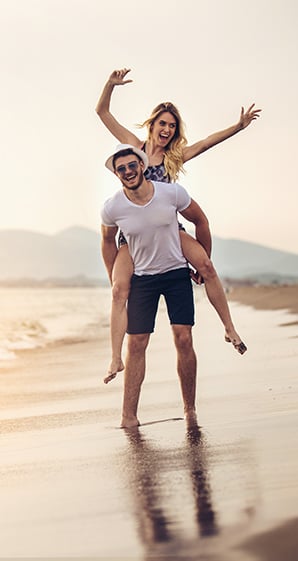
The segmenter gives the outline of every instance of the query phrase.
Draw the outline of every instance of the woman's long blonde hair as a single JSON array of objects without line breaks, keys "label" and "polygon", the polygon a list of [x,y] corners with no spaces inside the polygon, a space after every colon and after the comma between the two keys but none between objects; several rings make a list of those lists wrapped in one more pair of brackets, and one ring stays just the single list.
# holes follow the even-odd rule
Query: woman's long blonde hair
[{"label": "woman's long blonde hair", "polygon": [[150,140],[151,133],[154,122],[159,118],[162,113],[169,112],[174,117],[176,124],[175,134],[169,143],[165,148],[164,160],[164,164],[166,172],[169,176],[171,181],[176,181],[180,172],[185,172],[183,165],[183,147],[187,144],[187,140],[185,136],[184,124],[177,108],[170,102],[159,103],[161,104],[154,108],[149,118],[142,123],[139,127],[147,127],[148,131],[148,140]]}]

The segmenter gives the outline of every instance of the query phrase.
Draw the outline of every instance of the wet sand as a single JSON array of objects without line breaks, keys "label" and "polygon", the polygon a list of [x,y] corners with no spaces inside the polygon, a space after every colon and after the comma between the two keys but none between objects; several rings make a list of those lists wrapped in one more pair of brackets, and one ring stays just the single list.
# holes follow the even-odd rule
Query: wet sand
[{"label": "wet sand", "polygon": [[298,315],[298,285],[273,285],[255,286],[239,285],[231,288],[228,294],[228,299],[231,301],[236,301],[246,305],[252,306],[254,309],[263,310],[286,310],[293,314]]},{"label": "wet sand", "polygon": [[297,341],[296,316],[281,310],[257,310],[234,301],[232,307],[234,320],[248,347],[248,351],[243,357],[223,341],[223,332],[216,315],[200,291],[194,338],[198,361],[198,380],[197,403],[200,427],[188,432],[184,423],[171,334],[164,307],[160,309],[157,325],[148,350],[147,371],[139,408],[141,427],[133,432],[119,429],[122,394],[122,374],[107,386],[102,381],[109,356],[108,342],[104,341],[55,346],[23,354],[17,362],[0,372],[1,390],[0,434],[1,448],[0,481],[1,492],[0,513],[1,522],[0,559],[16,558],[41,559],[75,558],[117,561],[205,560],[212,561],[295,561],[298,549],[298,456],[296,442],[298,416],[297,393]]}]

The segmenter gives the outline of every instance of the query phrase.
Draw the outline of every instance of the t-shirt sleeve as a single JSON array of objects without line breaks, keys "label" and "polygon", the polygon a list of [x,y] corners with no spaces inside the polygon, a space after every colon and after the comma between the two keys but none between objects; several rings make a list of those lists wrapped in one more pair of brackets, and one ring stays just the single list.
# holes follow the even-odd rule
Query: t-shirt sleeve
[{"label": "t-shirt sleeve", "polygon": [[104,226],[113,227],[117,226],[110,212],[109,213],[108,205],[109,204],[105,203],[101,210],[100,214],[101,216],[101,221]]},{"label": "t-shirt sleeve", "polygon": [[176,199],[177,211],[180,212],[186,209],[191,203],[191,198],[186,189],[179,184],[176,184]]}]

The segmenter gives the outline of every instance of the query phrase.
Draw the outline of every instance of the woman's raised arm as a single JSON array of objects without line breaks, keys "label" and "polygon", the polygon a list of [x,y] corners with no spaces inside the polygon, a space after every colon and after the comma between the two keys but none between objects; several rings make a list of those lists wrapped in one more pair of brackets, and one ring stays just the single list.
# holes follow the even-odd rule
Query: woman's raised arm
[{"label": "woman's raised arm", "polygon": [[212,147],[222,142],[227,139],[236,134],[247,127],[252,121],[257,119],[260,115],[261,109],[254,109],[255,105],[256,104],[252,104],[245,112],[243,107],[241,108],[241,112],[239,120],[236,124],[231,126],[226,129],[216,132],[212,134],[206,138],[184,148],[183,151],[183,161],[185,162],[193,158]]},{"label": "woman's raised arm", "polygon": [[143,142],[131,132],[118,122],[110,111],[110,103],[113,90],[115,86],[124,85],[133,81],[130,79],[124,79],[130,70],[129,69],[124,68],[120,70],[114,70],[108,79],[106,83],[96,106],[96,112],[105,126],[120,143],[126,143],[138,147],[142,146]]}]

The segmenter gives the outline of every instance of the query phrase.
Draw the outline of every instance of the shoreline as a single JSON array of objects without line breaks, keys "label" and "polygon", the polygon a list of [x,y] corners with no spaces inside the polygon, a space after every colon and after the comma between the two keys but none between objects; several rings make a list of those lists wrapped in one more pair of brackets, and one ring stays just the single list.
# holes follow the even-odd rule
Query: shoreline
[{"label": "shoreline", "polygon": [[[244,305],[249,306],[257,310],[284,310],[292,314],[298,314],[298,284],[296,285],[233,285],[227,289],[227,297],[228,301],[240,303]],[[298,320],[290,323],[293,324],[298,324]]]},{"label": "shoreline", "polygon": [[[226,289],[226,295],[228,302],[234,302],[244,306],[248,306],[255,310],[274,311],[284,311],[294,315],[298,315],[298,285],[261,285],[231,284]],[[53,352],[60,347],[66,347],[83,343],[92,343],[99,344],[99,347],[106,350],[109,349],[109,330],[107,325],[105,325],[106,329],[91,337],[86,336],[66,336],[56,341],[51,341],[43,345],[31,348],[15,350],[16,359],[4,359],[0,361],[0,373],[12,368],[18,368],[19,360],[25,360],[34,354],[48,350]],[[292,321],[281,323],[280,326],[285,326],[298,325],[298,316],[296,320],[294,317]]]}]

